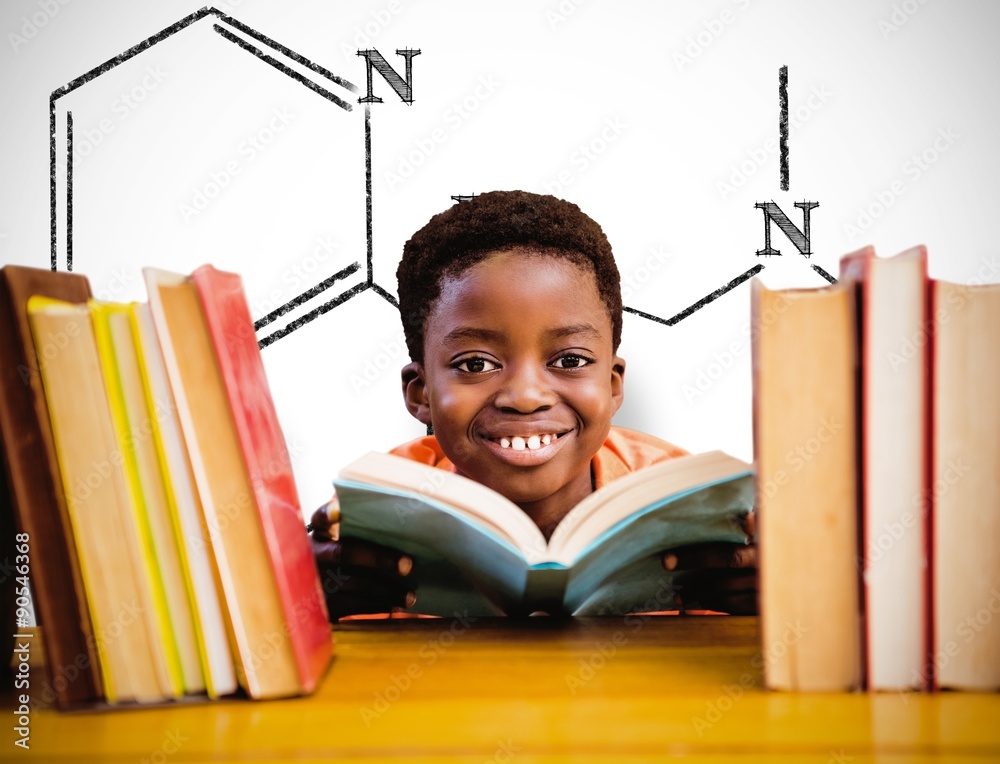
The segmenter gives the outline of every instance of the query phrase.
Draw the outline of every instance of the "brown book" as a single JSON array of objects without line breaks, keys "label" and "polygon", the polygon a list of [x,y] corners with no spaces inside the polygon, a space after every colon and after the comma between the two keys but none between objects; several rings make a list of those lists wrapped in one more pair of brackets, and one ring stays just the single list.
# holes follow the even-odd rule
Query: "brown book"
[{"label": "brown book", "polygon": [[769,290],[753,281],[754,447],[757,473],[761,626],[766,686],[777,690],[838,691],[858,687],[861,679],[861,645],[858,572],[854,564],[857,551],[856,430],[856,373],[852,292],[844,284],[813,290]]},{"label": "brown book", "polygon": [[935,683],[939,688],[984,691],[1000,690],[1000,396],[1000,284],[965,286],[936,280],[931,284],[932,348],[932,403],[931,472],[928,490],[932,507],[932,594],[934,617],[932,657]]},{"label": "brown book", "polygon": [[[3,524],[15,519],[19,531],[28,534],[30,579],[35,595],[34,607],[45,641],[49,677],[41,688],[33,682],[32,693],[43,702],[53,699],[62,708],[99,701],[103,694],[91,621],[85,600],[78,557],[72,539],[65,495],[61,484],[39,369],[54,354],[59,353],[66,338],[54,337],[41,347],[41,360],[37,357],[25,308],[30,295],[37,294],[74,303],[84,303],[92,296],[86,277],[76,274],[9,265],[0,269],[0,424],[8,490],[3,492]],[[8,584],[16,584],[16,576],[7,577]]]},{"label": "brown book", "polygon": [[7,460],[2,438],[0,438],[0,545],[0,559],[8,560],[0,582],[0,628],[4,629],[0,637],[0,654],[4,659],[0,661],[0,681],[4,682],[4,686],[14,686],[12,654],[16,641],[18,614],[16,608],[17,591],[16,570],[17,544],[20,539],[14,515],[13,501],[8,474]]}]

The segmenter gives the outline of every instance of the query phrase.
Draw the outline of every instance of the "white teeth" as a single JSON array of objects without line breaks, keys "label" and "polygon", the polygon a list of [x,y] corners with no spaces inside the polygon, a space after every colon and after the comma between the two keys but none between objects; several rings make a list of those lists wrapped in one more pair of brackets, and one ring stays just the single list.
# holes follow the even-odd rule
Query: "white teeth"
[{"label": "white teeth", "polygon": [[544,446],[547,446],[556,440],[557,435],[553,433],[548,433],[541,435],[503,437],[499,438],[500,448],[513,448],[513,450],[536,450]]}]

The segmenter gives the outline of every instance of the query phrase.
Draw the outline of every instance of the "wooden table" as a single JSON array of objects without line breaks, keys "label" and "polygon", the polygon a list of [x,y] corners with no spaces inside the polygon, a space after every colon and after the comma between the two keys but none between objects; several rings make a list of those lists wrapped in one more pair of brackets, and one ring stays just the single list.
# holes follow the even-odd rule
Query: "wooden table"
[{"label": "wooden table", "polygon": [[413,620],[358,622],[336,626],[336,657],[320,689],[313,697],[274,702],[228,701],[98,713],[60,713],[42,710],[32,714],[30,753],[5,745],[0,760],[184,763],[219,760],[376,762],[401,760],[434,762],[653,761],[684,755],[700,762],[829,762],[1000,761],[1000,694],[779,694],[761,690],[762,660],[755,617],[631,617],[623,619]]}]

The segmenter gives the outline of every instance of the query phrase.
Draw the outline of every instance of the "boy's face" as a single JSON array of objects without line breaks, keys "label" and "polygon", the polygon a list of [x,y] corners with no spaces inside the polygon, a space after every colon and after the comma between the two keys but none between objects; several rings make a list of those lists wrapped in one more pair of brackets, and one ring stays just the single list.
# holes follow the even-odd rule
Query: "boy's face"
[{"label": "boy's face", "polygon": [[562,257],[528,253],[523,249],[496,253],[442,284],[441,294],[428,316],[424,334],[424,363],[410,363],[403,371],[404,394],[410,412],[424,424],[431,424],[443,451],[463,474],[491,488],[518,504],[567,498],[570,506],[591,491],[590,460],[608,436],[612,416],[622,403],[624,362],[612,352],[612,321],[599,295],[594,273]]}]

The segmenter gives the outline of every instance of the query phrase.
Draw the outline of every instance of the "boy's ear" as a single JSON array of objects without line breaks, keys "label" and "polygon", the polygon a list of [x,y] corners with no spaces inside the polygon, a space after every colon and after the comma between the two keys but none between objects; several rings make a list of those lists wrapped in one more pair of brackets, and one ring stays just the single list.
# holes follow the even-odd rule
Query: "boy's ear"
[{"label": "boy's ear", "polygon": [[624,379],[626,363],[624,359],[618,356],[614,356],[612,360],[611,383],[611,391],[613,403],[613,413],[617,411],[622,405],[624,398]]},{"label": "boy's ear", "polygon": [[405,404],[410,414],[425,425],[431,425],[431,414],[423,368],[419,362],[410,362],[402,368],[401,373],[402,388]]}]

